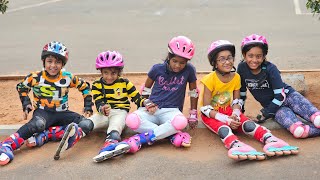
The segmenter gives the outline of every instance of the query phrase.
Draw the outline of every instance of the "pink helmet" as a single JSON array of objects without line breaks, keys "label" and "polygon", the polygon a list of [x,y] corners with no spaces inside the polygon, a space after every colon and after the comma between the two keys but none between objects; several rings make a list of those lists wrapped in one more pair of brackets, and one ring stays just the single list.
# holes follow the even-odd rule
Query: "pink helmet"
[{"label": "pink helmet", "polygon": [[189,60],[193,57],[195,49],[194,45],[190,39],[184,36],[178,36],[173,38],[172,38],[168,44],[168,51],[172,54],[174,54],[187,59]]},{"label": "pink helmet", "polygon": [[255,44],[259,44],[263,45],[264,49],[265,47],[266,53],[267,55],[268,49],[268,43],[265,37],[260,35],[255,34],[251,34],[253,35],[250,35],[246,37],[242,40],[241,47],[242,53],[244,48],[245,47],[249,45]]},{"label": "pink helmet", "polygon": [[96,59],[96,69],[98,69],[110,67],[116,67],[123,68],[124,66],[124,62],[122,56],[119,52],[115,51],[108,51],[100,53]]},{"label": "pink helmet", "polygon": [[226,50],[230,50],[233,57],[235,56],[235,45],[230,42],[226,40],[217,40],[212,43],[208,49],[208,58],[211,65],[214,66],[214,61],[216,60],[211,58],[215,56],[215,55],[221,51]]}]

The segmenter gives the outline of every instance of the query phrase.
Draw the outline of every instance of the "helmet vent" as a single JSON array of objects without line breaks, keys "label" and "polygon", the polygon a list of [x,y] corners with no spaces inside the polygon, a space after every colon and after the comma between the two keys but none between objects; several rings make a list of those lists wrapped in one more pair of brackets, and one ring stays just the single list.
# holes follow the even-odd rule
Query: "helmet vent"
[{"label": "helmet vent", "polygon": [[186,46],[183,46],[182,52],[185,52]]}]

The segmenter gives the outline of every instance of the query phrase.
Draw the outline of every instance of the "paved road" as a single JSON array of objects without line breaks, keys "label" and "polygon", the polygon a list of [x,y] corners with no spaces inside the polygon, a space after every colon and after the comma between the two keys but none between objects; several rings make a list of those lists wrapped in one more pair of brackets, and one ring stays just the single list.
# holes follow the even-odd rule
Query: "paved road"
[{"label": "paved road", "polygon": [[[253,33],[260,33],[268,37],[270,48],[269,59],[278,65],[280,69],[311,69],[320,68],[319,50],[320,34],[320,21],[315,17],[303,13],[309,12],[304,8],[305,0],[282,0],[257,1],[245,0],[240,1],[206,0],[148,0],[144,1],[134,0],[110,0],[106,1],[94,0],[89,1],[83,0],[11,0],[9,4],[11,8],[6,15],[0,15],[0,30],[1,34],[0,45],[0,75],[15,74],[24,74],[41,68],[40,58],[40,51],[45,43],[52,40],[62,41],[69,47],[71,59],[66,68],[75,73],[97,72],[94,65],[95,58],[99,52],[109,49],[114,49],[119,51],[124,55],[126,62],[125,72],[146,72],[154,64],[161,61],[166,55],[168,41],[174,36],[182,34],[190,37],[196,43],[196,54],[193,62],[199,71],[210,71],[206,57],[206,49],[213,40],[222,39],[228,39],[236,44],[238,52],[242,38],[246,35]],[[241,53],[237,53],[238,61]]]},{"label": "paved road", "polygon": [[[1,179],[90,179],[199,179],[288,179],[319,179],[320,172],[319,168],[320,162],[319,158],[320,152],[318,145],[320,142],[320,138],[314,138],[302,140],[297,140],[293,138],[285,130],[276,130],[272,132],[282,138],[287,139],[290,143],[301,147],[300,155],[274,158],[263,161],[254,161],[236,162],[226,157],[226,150],[218,137],[206,129],[198,129],[194,134],[192,147],[189,149],[183,149],[175,148],[166,140],[149,147],[144,148],[134,155],[126,155],[98,164],[92,162],[91,158],[96,155],[103,141],[104,137],[103,133],[95,133],[83,139],[72,149],[64,154],[59,161],[53,160],[53,154],[58,144],[51,142],[40,148],[32,149],[28,149],[24,147],[21,151],[16,151],[14,161],[8,165],[0,168]],[[261,144],[245,136],[239,136],[243,141],[250,144],[259,150],[263,147]]]}]

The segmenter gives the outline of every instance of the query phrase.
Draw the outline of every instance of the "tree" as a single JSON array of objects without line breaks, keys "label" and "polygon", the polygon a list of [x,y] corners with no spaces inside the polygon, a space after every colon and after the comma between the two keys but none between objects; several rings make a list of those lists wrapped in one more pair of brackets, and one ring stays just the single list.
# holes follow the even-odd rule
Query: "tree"
[{"label": "tree", "polygon": [[319,14],[320,12],[320,0],[308,0],[306,4],[307,9],[310,9],[313,14],[316,15],[314,14]]},{"label": "tree", "polygon": [[6,0],[0,0],[0,11],[3,15],[6,11],[8,6],[6,5],[10,2]]}]

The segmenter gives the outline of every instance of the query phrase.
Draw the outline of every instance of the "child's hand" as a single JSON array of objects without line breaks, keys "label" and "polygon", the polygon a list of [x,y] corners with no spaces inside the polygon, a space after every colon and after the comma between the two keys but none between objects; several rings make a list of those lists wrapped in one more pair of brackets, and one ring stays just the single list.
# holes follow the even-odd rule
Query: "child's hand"
[{"label": "child's hand", "polygon": [[93,112],[91,111],[85,111],[83,115],[86,119],[87,118],[91,116],[92,116]]},{"label": "child's hand", "polygon": [[101,108],[100,106],[100,111],[103,115],[108,116],[109,116],[111,108],[112,107],[108,104],[103,105]]},{"label": "child's hand", "polygon": [[197,110],[195,109],[191,109],[193,110],[190,110],[189,114],[189,118],[188,119],[187,117],[189,126],[191,129],[195,129],[197,127],[198,123]]},{"label": "child's hand", "polygon": [[232,127],[230,128],[234,130],[238,129],[241,124],[241,122],[235,117],[234,116],[230,116],[229,119],[229,126]]},{"label": "child's hand", "polygon": [[23,115],[23,119],[26,120],[27,120],[27,119],[29,112],[33,110],[33,108],[31,104],[28,104],[24,109]]},{"label": "child's hand", "polygon": [[150,100],[148,99],[147,99],[143,102],[144,104],[144,105],[149,113],[152,114],[153,114],[157,111],[158,107],[157,105]]}]

